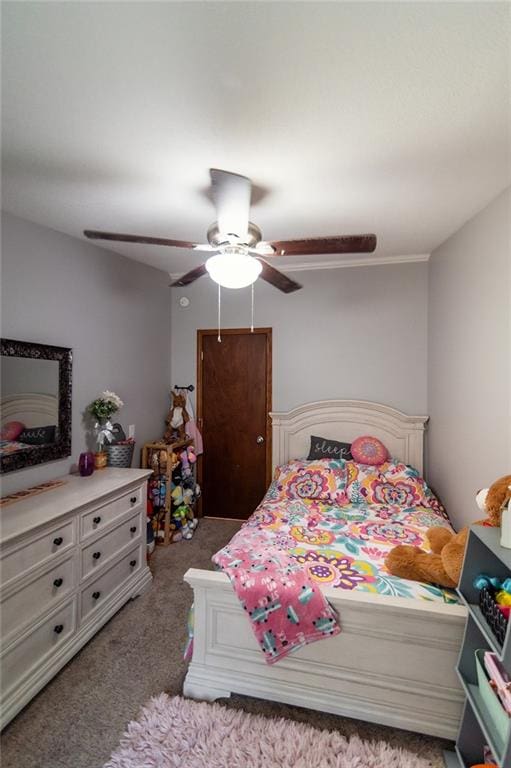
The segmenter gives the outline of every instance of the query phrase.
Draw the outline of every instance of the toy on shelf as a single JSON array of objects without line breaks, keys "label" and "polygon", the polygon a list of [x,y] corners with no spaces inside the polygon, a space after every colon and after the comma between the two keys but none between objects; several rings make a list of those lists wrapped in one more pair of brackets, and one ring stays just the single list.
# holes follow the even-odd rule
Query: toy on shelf
[{"label": "toy on shelf", "polygon": [[199,521],[194,516],[193,507],[200,493],[200,489],[196,482],[194,472],[189,460],[189,452],[191,448],[191,439],[169,443],[149,443],[144,446],[142,453],[142,466],[154,470],[148,482],[148,503],[151,507],[151,525],[156,542],[165,545],[182,540],[190,540]]},{"label": "toy on shelf", "polygon": [[499,527],[501,524],[502,512],[511,498],[511,475],[506,475],[496,480],[490,487],[479,490],[476,496],[476,502],[479,508],[486,513],[490,521],[490,524]]},{"label": "toy on shelf", "polygon": [[480,574],[473,580],[473,585],[475,589],[479,590],[479,604],[481,611],[493,633],[502,645],[505,638],[511,611],[511,578],[507,578],[503,581],[497,577],[486,574]]},{"label": "toy on shelf", "polygon": [[470,768],[496,768],[497,764],[496,762],[487,762],[483,763],[480,763],[473,765],[470,766]]},{"label": "toy on shelf", "polygon": [[490,681],[490,685],[497,695],[501,702],[508,716],[511,716],[511,679],[495,653],[490,651],[485,651],[483,656],[484,660],[484,665]]}]

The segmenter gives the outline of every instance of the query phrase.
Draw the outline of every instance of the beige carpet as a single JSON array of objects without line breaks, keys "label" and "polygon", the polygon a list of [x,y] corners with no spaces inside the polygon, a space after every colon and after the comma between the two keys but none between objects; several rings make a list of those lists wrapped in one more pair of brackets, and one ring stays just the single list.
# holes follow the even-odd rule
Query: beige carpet
[{"label": "beige carpet", "polygon": [[[181,580],[188,567],[210,567],[210,556],[228,541],[238,527],[238,523],[216,520],[203,520],[193,540],[157,550],[154,560],[154,584],[145,595],[127,604],[6,728],[1,739],[1,768],[100,768],[117,746],[129,720],[136,718],[141,705],[163,691],[173,695],[180,693],[185,672],[182,653],[186,637],[186,617],[192,596],[191,591]],[[387,740],[392,746],[405,748],[429,760],[432,768],[441,768],[443,741],[303,709],[235,696],[224,704],[258,714],[283,716],[321,728],[336,729],[344,736],[358,734],[366,738]]]}]

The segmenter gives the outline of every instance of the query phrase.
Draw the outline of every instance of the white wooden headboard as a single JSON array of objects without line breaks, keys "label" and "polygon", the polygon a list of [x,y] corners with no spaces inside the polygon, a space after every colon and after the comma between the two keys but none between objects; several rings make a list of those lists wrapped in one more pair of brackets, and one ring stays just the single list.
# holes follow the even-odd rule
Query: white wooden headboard
[{"label": "white wooden headboard", "polygon": [[36,393],[24,393],[4,396],[1,401],[1,422],[2,426],[6,423],[12,421],[19,421],[30,427],[37,427],[54,425],[58,426],[59,422],[58,400],[58,396]]},{"label": "white wooden headboard", "polygon": [[352,400],[324,400],[305,404],[287,412],[272,412],[273,467],[295,458],[304,458],[308,455],[311,435],[315,435],[344,442],[351,442],[357,437],[363,435],[371,435],[381,440],[387,448],[392,457],[415,467],[422,475],[423,469],[423,451],[425,426],[429,417],[425,416],[410,416],[388,406],[373,402]]}]

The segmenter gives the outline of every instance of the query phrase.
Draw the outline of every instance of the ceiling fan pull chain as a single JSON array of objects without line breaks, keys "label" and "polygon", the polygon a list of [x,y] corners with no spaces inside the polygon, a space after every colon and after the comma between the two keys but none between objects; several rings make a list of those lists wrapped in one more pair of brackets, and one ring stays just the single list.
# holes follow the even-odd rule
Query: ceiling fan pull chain
[{"label": "ceiling fan pull chain", "polygon": [[219,283],[218,286],[218,333],[217,340],[220,344],[221,340],[221,287]]},{"label": "ceiling fan pull chain", "polygon": [[255,332],[254,331],[254,283],[252,283],[251,286],[251,333]]}]

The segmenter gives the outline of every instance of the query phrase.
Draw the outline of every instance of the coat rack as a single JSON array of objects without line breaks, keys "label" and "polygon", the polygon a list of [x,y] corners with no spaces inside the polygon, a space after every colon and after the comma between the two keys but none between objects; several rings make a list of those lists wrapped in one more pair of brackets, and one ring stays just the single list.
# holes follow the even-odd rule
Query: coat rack
[{"label": "coat rack", "polygon": [[194,385],[190,384],[192,385],[182,386],[174,385],[174,389],[179,390],[186,390],[190,392],[193,392],[195,388]]}]

